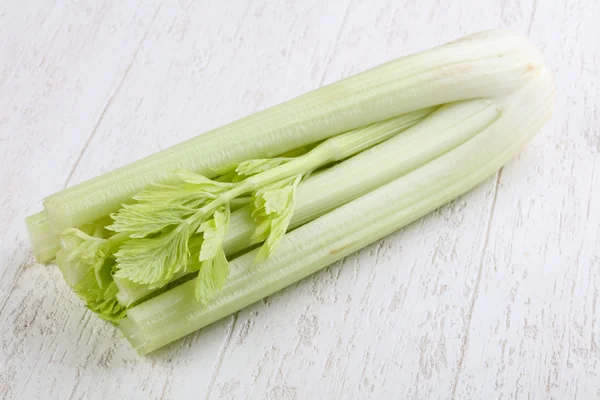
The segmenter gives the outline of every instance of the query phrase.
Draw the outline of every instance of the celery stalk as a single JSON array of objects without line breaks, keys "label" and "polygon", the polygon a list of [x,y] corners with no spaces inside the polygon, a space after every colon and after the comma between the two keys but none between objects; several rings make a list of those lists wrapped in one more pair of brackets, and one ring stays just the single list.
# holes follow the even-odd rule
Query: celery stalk
[{"label": "celery stalk", "polygon": [[529,82],[542,62],[541,55],[530,43],[517,34],[495,31],[477,35],[427,51],[400,59],[316,90],[279,105],[234,122],[111,172],[62,191],[47,198],[44,203],[46,214],[57,231],[91,222],[107,215],[129,201],[131,197],[152,183],[167,183],[176,178],[171,171],[180,168],[190,170],[208,177],[214,177],[218,170],[231,163],[256,158],[271,157],[327,138],[337,134],[419,109],[465,99],[496,96],[509,93]]},{"label": "celery stalk", "polygon": [[39,212],[26,218],[27,229],[34,255],[37,261],[41,263],[47,263],[51,261],[55,258],[56,254],[60,248],[60,240],[57,232],[50,223],[43,212]]},{"label": "celery stalk", "polygon": [[[469,139],[494,121],[500,113],[495,103],[489,100],[475,99],[443,106],[416,125],[386,141],[343,162],[330,168],[300,184],[296,196],[297,200],[290,228],[295,228],[406,173],[439,155],[444,153]],[[224,249],[227,256],[248,248],[255,227],[249,207],[245,207],[232,214],[229,230],[224,240]],[[119,290],[117,298],[122,305],[129,306],[153,292],[151,286],[138,284],[115,277],[115,282]],[[198,269],[193,267],[175,276],[173,280]]]},{"label": "celery stalk", "polygon": [[194,279],[130,309],[127,316],[120,325],[126,337],[141,354],[146,354],[230,314],[303,278],[423,216],[454,198],[466,192],[491,175],[518,152],[550,116],[554,101],[554,87],[549,73],[545,68],[536,71],[537,77],[529,84],[507,97],[497,99],[502,111],[499,118],[475,136],[457,147],[407,174],[334,210],[286,235],[277,252],[263,263],[252,266],[255,250],[231,261],[231,275],[223,290],[213,302],[205,307],[194,300]]}]

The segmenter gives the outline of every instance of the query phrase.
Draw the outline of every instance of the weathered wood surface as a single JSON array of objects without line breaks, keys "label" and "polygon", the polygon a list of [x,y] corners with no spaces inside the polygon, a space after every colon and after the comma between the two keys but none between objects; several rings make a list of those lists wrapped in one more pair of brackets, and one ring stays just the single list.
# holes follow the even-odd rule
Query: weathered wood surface
[{"label": "weathered wood surface", "polygon": [[[600,2],[595,0],[373,1],[110,1],[33,0],[26,3],[2,0],[0,4],[0,343],[0,396],[9,399],[349,398],[586,399],[600,397],[600,196],[600,23]],[[555,72],[559,96],[554,118],[515,161],[477,189],[411,226],[299,283],[144,359],[136,355],[116,330],[85,311],[63,283],[56,268],[36,265],[28,248],[23,218],[40,209],[42,197],[222,124],[395,57],[421,50],[469,33],[499,26],[530,34]]]}]

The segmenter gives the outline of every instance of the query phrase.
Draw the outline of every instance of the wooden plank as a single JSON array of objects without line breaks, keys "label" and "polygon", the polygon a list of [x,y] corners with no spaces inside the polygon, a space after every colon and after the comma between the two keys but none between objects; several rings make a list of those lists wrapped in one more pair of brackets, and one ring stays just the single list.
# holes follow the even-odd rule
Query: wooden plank
[{"label": "wooden plank", "polygon": [[600,140],[600,93],[598,89],[600,74],[596,66],[600,57],[598,42],[600,6],[598,2],[568,2],[552,1],[538,4],[530,30],[532,38],[543,49],[547,62],[554,70],[559,95],[553,120],[523,153],[519,160],[504,169],[495,208],[495,213],[483,259],[480,282],[477,287],[468,338],[456,391],[457,398],[521,398],[590,399],[600,396],[600,323],[600,310],[597,306],[600,284],[600,174],[599,166]]},{"label": "wooden plank", "polygon": [[[72,2],[60,0],[54,3],[38,1],[25,8],[7,1],[0,8],[0,184],[6,189],[0,194],[0,265],[8,265],[0,273],[0,392],[6,398],[141,398],[558,398],[591,398],[599,393],[598,317],[600,221],[598,98],[597,4],[592,0],[563,3],[513,0],[472,2],[432,1],[265,2],[261,0],[230,2]],[[63,284],[56,269],[33,265],[22,220],[39,207],[42,196],[139,158],[240,117],[393,58],[421,50],[469,33],[498,26],[530,33],[556,71],[560,94],[555,118],[524,152],[497,176],[441,210],[308,279],[145,358],[137,356],[114,328],[87,312]]]},{"label": "wooden plank", "polygon": [[[64,187],[83,149],[127,74],[129,66],[157,9],[157,4],[150,2],[131,2],[127,4],[100,2],[89,4],[62,1],[55,4],[38,1],[25,5],[4,1],[1,7],[0,86],[0,185],[2,189],[0,196],[0,276],[0,350],[0,392],[3,398],[68,398],[83,372],[85,349],[98,348],[88,340],[93,331],[86,329],[90,317],[62,283],[56,269],[35,265],[30,253],[23,218],[41,209],[40,198]],[[100,329],[114,342],[112,328],[105,326]]]}]

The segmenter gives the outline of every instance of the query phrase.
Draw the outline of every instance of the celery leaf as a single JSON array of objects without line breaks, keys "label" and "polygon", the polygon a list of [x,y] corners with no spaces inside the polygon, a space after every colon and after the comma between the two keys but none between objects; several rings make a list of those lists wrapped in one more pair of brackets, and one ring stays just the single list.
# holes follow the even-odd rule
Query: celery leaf
[{"label": "celery leaf", "polygon": [[229,274],[229,265],[223,249],[223,243],[230,219],[230,211],[229,206],[222,206],[213,213],[213,218],[201,224],[198,230],[203,236],[203,241],[199,252],[200,268],[198,277],[196,281],[195,295],[197,300],[204,305],[208,304],[222,288]]},{"label": "celery leaf", "polygon": [[117,232],[127,232],[131,238],[143,238],[147,236],[161,231],[172,225],[177,225],[183,222],[186,217],[194,213],[195,209],[178,204],[164,203],[159,203],[154,205],[146,204],[123,205],[123,208],[116,213],[111,215],[114,221],[107,229]]},{"label": "celery leaf", "polygon": [[293,215],[296,188],[303,175],[299,175],[275,183],[260,189],[254,193],[253,211],[252,215],[257,227],[251,240],[256,243],[264,241],[255,259],[256,263],[264,261],[275,249],[286,232]]},{"label": "celery leaf", "polygon": [[117,212],[111,215],[114,222],[106,228],[116,232],[127,233],[132,238],[142,238],[162,231],[174,225],[179,225],[199,208],[208,202],[213,200],[221,193],[229,189],[233,184],[213,181],[203,176],[184,170],[178,170],[177,175],[183,181],[178,185],[154,185],[132,197],[137,203],[125,205]]},{"label": "celery leaf", "polygon": [[185,268],[190,254],[188,246],[188,241],[192,233],[189,224],[182,224],[173,230],[154,238],[132,239],[126,241],[115,254],[117,262],[117,270],[114,276],[127,279],[136,283],[147,284],[153,288],[159,288],[169,282],[174,275]]}]

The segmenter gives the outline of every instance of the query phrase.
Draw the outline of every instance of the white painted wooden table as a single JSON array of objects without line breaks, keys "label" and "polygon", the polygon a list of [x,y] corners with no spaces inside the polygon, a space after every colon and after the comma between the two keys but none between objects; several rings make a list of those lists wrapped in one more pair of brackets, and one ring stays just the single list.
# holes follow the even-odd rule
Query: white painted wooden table
[{"label": "white painted wooden table", "polygon": [[[349,398],[472,399],[590,399],[600,397],[600,2],[596,0],[512,0],[286,1],[151,1],[0,0],[0,396],[9,399]],[[116,330],[86,311],[63,283],[56,268],[36,264],[29,249],[23,219],[41,208],[42,197],[245,115],[398,56],[421,50],[469,33],[499,26],[530,34],[555,72],[559,96],[554,118],[515,161],[477,189],[417,223],[303,281],[144,359],[136,355]]]}]

